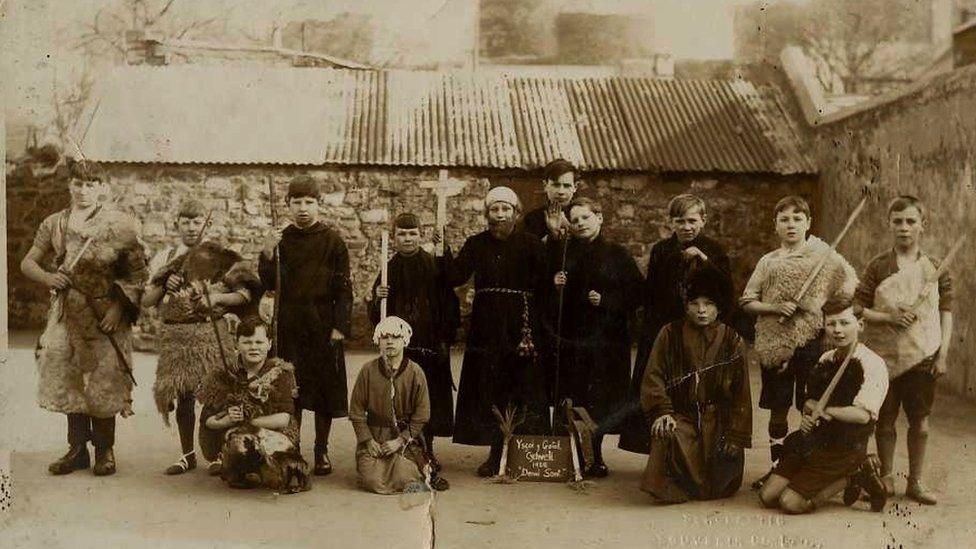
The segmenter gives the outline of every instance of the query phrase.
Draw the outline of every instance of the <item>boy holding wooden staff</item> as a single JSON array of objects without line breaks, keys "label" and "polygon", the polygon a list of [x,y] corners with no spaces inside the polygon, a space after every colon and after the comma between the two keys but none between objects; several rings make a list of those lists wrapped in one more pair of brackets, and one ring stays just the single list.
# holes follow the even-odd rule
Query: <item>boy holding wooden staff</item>
[{"label": "boy holding wooden staff", "polygon": [[854,503],[862,488],[869,493],[873,510],[882,511],[886,498],[874,461],[866,455],[867,443],[888,389],[888,374],[883,359],[858,340],[864,326],[851,298],[827,302],[823,308],[824,324],[829,341],[835,348],[824,353],[809,373],[803,395],[803,416],[799,430],[787,436],[781,459],[761,489],[760,500],[766,507],[777,507],[791,515],[811,512],[845,489],[845,503]]},{"label": "boy holding wooden staff", "polygon": [[433,256],[420,247],[420,225],[417,216],[411,213],[402,213],[395,218],[393,239],[395,254],[387,263],[388,277],[387,284],[383,284],[380,276],[374,283],[373,299],[368,302],[370,318],[375,325],[382,321],[380,308],[383,299],[387,301],[387,313],[404,319],[412,329],[410,344],[405,350],[406,356],[423,370],[430,396],[430,420],[425,426],[423,435],[435,469],[440,467],[433,455],[433,440],[435,436],[448,437],[453,434],[453,385],[449,351],[460,321],[459,302],[454,290],[445,282],[441,267]]},{"label": "boy holding wooden staff", "polygon": [[936,497],[924,487],[921,481],[929,429],[928,419],[934,398],[936,379],[946,372],[946,361],[952,334],[952,280],[942,263],[921,250],[920,243],[926,221],[924,204],[915,196],[898,196],[888,206],[888,224],[893,240],[893,248],[874,257],[866,267],[856,297],[868,324],[865,340],[885,359],[891,378],[889,392],[880,410],[875,436],[885,487],[889,495],[894,494],[893,463],[896,440],[896,422],[900,409],[904,408],[909,424],[907,439],[909,470],[906,495],[922,504],[935,505]]},{"label": "boy holding wooden staff", "polygon": [[[48,467],[50,474],[62,475],[90,467],[95,475],[112,475],[117,471],[114,451],[116,416],[132,416],[132,357],[131,326],[138,317],[140,299],[147,276],[145,252],[139,240],[140,224],[136,218],[102,201],[109,190],[107,179],[98,167],[86,161],[70,160],[67,175],[71,207],[49,215],[39,226],[32,245],[20,265],[25,276],[50,288],[54,296],[46,325],[36,352],[39,385],[38,402],[42,408],[66,415],[68,452]],[[89,440],[94,444],[95,458],[92,465],[88,447]]]},{"label": "boy holding wooden staff", "polygon": [[[161,318],[157,348],[159,355],[153,392],[158,411],[162,414],[165,424],[169,426],[169,414],[174,408],[183,455],[164,471],[169,475],[179,475],[196,468],[197,462],[194,447],[195,403],[194,391],[208,372],[223,367],[218,344],[225,346],[225,354],[231,355],[233,347],[227,324],[222,317],[225,312],[232,312],[241,319],[254,313],[256,307],[251,305],[262,290],[260,281],[250,265],[237,253],[209,240],[204,241],[207,215],[202,203],[196,200],[186,200],[180,205],[175,224],[180,234],[181,243],[160,251],[151,263],[151,279],[142,298],[142,307],[157,307]],[[211,315],[217,315],[222,342],[218,343],[210,322]],[[213,471],[220,471],[218,464],[213,466]],[[210,294],[207,299],[202,298],[205,291]]]},{"label": "boy holding wooden staff", "polygon": [[[786,196],[774,207],[774,226],[781,246],[761,257],[747,283],[740,300],[743,310],[757,317],[755,348],[762,370],[762,385],[759,407],[771,411],[768,427],[771,460],[775,466],[781,456],[784,439],[789,431],[788,412],[792,404],[801,408],[804,383],[807,375],[822,353],[823,317],[819,309],[830,299],[853,296],[857,281],[856,273],[846,260],[825,242],[815,236],[807,236],[812,220],[810,208],[806,200],[798,196]],[[754,484],[755,489],[763,483],[761,479]]]},{"label": "boy holding wooden staff", "polygon": [[259,273],[265,288],[273,288],[275,284],[275,264],[273,260],[277,245],[280,264],[280,283],[281,289],[278,334],[278,357],[294,364],[298,388],[296,415],[300,425],[302,410],[314,411],[315,418],[314,474],[327,475],[333,471],[328,455],[328,440],[333,418],[346,417],[348,403],[343,340],[349,335],[351,327],[352,295],[348,249],[338,234],[319,220],[320,208],[318,183],[309,176],[298,176],[289,183],[286,199],[292,223],[284,228],[273,232],[267,239],[259,260]]}]

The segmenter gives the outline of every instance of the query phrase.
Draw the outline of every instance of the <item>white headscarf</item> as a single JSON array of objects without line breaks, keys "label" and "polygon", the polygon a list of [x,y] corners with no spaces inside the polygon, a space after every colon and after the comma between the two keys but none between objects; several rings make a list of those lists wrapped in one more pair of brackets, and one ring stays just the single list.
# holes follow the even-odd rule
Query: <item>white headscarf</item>
[{"label": "white headscarf", "polygon": [[504,202],[510,204],[513,208],[518,209],[521,207],[519,199],[516,193],[508,187],[502,186],[491,188],[485,197],[485,209],[489,208],[494,202]]},{"label": "white headscarf", "polygon": [[412,328],[406,321],[399,317],[395,316],[387,316],[378,323],[374,329],[373,340],[374,344],[379,344],[379,338],[385,335],[400,336],[404,339],[404,345],[408,346],[412,335]]}]

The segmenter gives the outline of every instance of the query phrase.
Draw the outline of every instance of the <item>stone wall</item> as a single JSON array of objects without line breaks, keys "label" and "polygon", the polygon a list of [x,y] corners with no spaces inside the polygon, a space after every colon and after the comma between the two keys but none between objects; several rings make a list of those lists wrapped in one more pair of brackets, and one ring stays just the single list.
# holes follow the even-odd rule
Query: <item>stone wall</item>
[{"label": "stone wall", "polygon": [[[143,239],[151,254],[177,238],[172,217],[182,197],[195,196],[214,209],[213,226],[208,234],[253,259],[270,224],[267,179],[271,178],[282,201],[288,180],[299,174],[310,174],[322,183],[323,218],[336,227],[349,247],[355,297],[354,334],[357,343],[367,344],[370,332],[363,302],[378,271],[379,235],[397,213],[410,210],[420,214],[425,239],[433,232],[435,201],[430,191],[420,188],[418,182],[437,179],[437,170],[346,167],[323,168],[260,166],[114,164],[106,167],[115,190],[124,194],[123,205],[143,221]],[[664,224],[667,202],[674,194],[691,191],[701,194],[709,204],[710,216],[707,231],[728,245],[740,289],[758,257],[776,245],[772,230],[772,206],[779,197],[793,192],[815,199],[816,177],[751,176],[722,174],[709,176],[596,173],[586,175],[579,194],[601,200],[605,210],[605,232],[609,239],[626,244],[643,271],[651,243],[668,234]],[[445,236],[456,251],[467,236],[484,229],[482,198],[490,185],[505,184],[515,187],[528,207],[542,202],[541,183],[522,172],[452,169],[450,175],[467,183],[464,193],[448,200],[449,220]],[[48,181],[40,185],[20,180],[7,186],[11,215],[9,259],[12,266],[18,265],[41,218],[68,203],[64,182]],[[15,328],[41,327],[47,305],[47,294],[12,269],[10,282],[11,326]],[[287,215],[283,204],[278,214]]]},{"label": "stone wall", "polygon": [[891,198],[900,194],[914,194],[925,202],[929,210],[923,248],[937,256],[944,256],[954,241],[966,233],[970,237],[952,266],[956,297],[954,340],[950,355],[949,372],[942,384],[969,398],[976,398],[976,367],[972,358],[976,353],[976,310],[964,306],[976,295],[976,241],[973,237],[976,223],[976,113],[976,70],[976,66],[957,70],[916,86],[908,93],[881,102],[851,115],[830,121],[820,128],[815,145],[822,172],[822,198],[826,225],[837,232],[861,195],[862,189],[868,182],[871,199],[865,211],[841,246],[841,252],[861,269],[872,256],[890,246],[890,237],[886,227],[886,205]]}]

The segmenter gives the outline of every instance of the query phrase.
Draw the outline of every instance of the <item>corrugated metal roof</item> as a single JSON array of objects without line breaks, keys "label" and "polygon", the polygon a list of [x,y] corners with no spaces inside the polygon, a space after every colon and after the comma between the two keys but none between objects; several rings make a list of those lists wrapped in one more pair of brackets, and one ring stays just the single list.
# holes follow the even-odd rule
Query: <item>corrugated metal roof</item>
[{"label": "corrugated metal roof", "polygon": [[493,73],[218,67],[190,66],[164,67],[119,67],[100,81],[94,100],[79,126],[83,153],[93,160],[117,162],[340,164],[536,168],[557,157],[567,158],[585,170],[618,170],[813,173],[816,169],[797,126],[785,108],[779,90],[742,81],[699,81],[625,77],[560,78],[523,77]]}]

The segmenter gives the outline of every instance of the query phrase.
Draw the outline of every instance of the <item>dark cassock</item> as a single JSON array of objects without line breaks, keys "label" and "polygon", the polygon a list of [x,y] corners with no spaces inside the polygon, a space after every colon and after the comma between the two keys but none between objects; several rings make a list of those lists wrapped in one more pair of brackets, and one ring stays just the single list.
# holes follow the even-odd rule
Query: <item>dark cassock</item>
[{"label": "dark cassock", "polygon": [[[545,239],[548,235],[550,240],[552,238],[546,221],[548,205],[544,205],[530,211],[520,220],[520,227],[523,231],[533,235],[540,240]],[[562,210],[568,218],[569,210],[568,206]]]},{"label": "dark cassock", "polygon": [[[538,345],[539,329],[535,302],[545,276],[543,244],[534,236],[514,229],[514,220],[499,223],[489,217],[490,228],[467,239],[455,259],[446,250],[444,260],[448,283],[452,286],[464,285],[473,275],[475,292],[460,379],[453,442],[471,445],[492,445],[492,455],[478,472],[492,474],[490,465],[497,466],[501,450],[501,431],[492,410],[493,404],[503,413],[508,405],[515,405],[525,419],[516,429],[517,433],[540,434],[548,431],[549,421],[544,372],[535,349],[526,345]],[[490,208],[495,202],[504,201],[516,209],[518,201],[514,192],[504,186],[490,190],[485,207]],[[499,230],[497,223],[505,226]]]},{"label": "dark cassock", "polygon": [[[352,293],[348,252],[345,244],[336,232],[317,220],[305,229],[290,224],[284,231],[279,245],[281,285],[278,337],[278,356],[294,365],[298,385],[297,414],[304,410],[310,410],[331,418],[346,417],[348,407],[346,371],[342,341],[331,341],[332,330],[336,329],[349,338],[351,330]],[[275,288],[275,263],[261,255],[259,265],[260,277],[266,289]]]},{"label": "dark cassock", "polygon": [[[692,273],[704,267],[722,279],[725,303],[731,303],[733,292],[729,259],[722,245],[707,236],[701,235],[688,242],[682,242],[673,234],[669,238],[658,241],[651,249],[642,291],[643,321],[630,387],[632,406],[639,397],[644,373],[653,344],[658,333],[666,324],[684,317],[684,303],[688,280]],[[630,413],[620,431],[619,448],[632,452],[648,454],[650,434],[640,414]],[[687,259],[682,254],[683,250],[693,246],[699,248],[708,258],[707,262],[698,257]],[[730,306],[727,311],[735,311]],[[726,320],[727,314],[721,317]]]},{"label": "dark cassock", "polygon": [[[419,249],[409,256],[398,252],[388,262],[388,283],[387,314],[404,319],[414,329],[410,344],[405,350],[406,357],[419,365],[425,375],[430,396],[431,416],[424,433],[430,447],[432,436],[452,436],[454,424],[453,383],[450,360],[450,346],[454,341],[460,321],[459,301],[453,287],[448,284],[442,271],[442,266],[429,252]],[[370,318],[374,325],[380,321],[380,299],[374,297],[369,303]],[[396,227],[407,224],[417,227],[416,217],[411,214],[398,216]],[[378,276],[373,286],[373,297],[381,280]]]},{"label": "dark cassock", "polygon": [[[567,398],[572,399],[574,406],[584,406],[595,421],[599,422],[625,405],[629,397],[631,353],[630,320],[639,302],[635,297],[642,277],[632,256],[621,246],[607,241],[598,233],[592,240],[571,237],[566,252],[566,284],[564,288],[559,357],[558,387],[554,387],[557,404]],[[558,312],[558,289],[554,285],[546,301],[550,323],[555,325]],[[595,462],[593,470],[604,468],[600,449],[603,434],[617,434],[619,430],[611,428],[594,438]],[[549,242],[550,264],[559,268],[563,246],[562,239]],[[593,305],[589,296],[592,290],[600,295],[599,305]],[[557,383],[554,375],[550,383]]]},{"label": "dark cassock", "polygon": [[[744,341],[732,328],[717,320],[703,326],[686,317],[666,325],[657,335],[642,382],[640,403],[647,429],[662,416],[671,415],[676,424],[671,437],[651,439],[649,459],[640,488],[665,502],[675,503],[693,499],[711,499],[732,496],[741,486],[744,463],[743,448],[751,446],[752,406]],[[716,301],[720,289],[692,291]],[[698,288],[715,285],[705,281]]]}]

